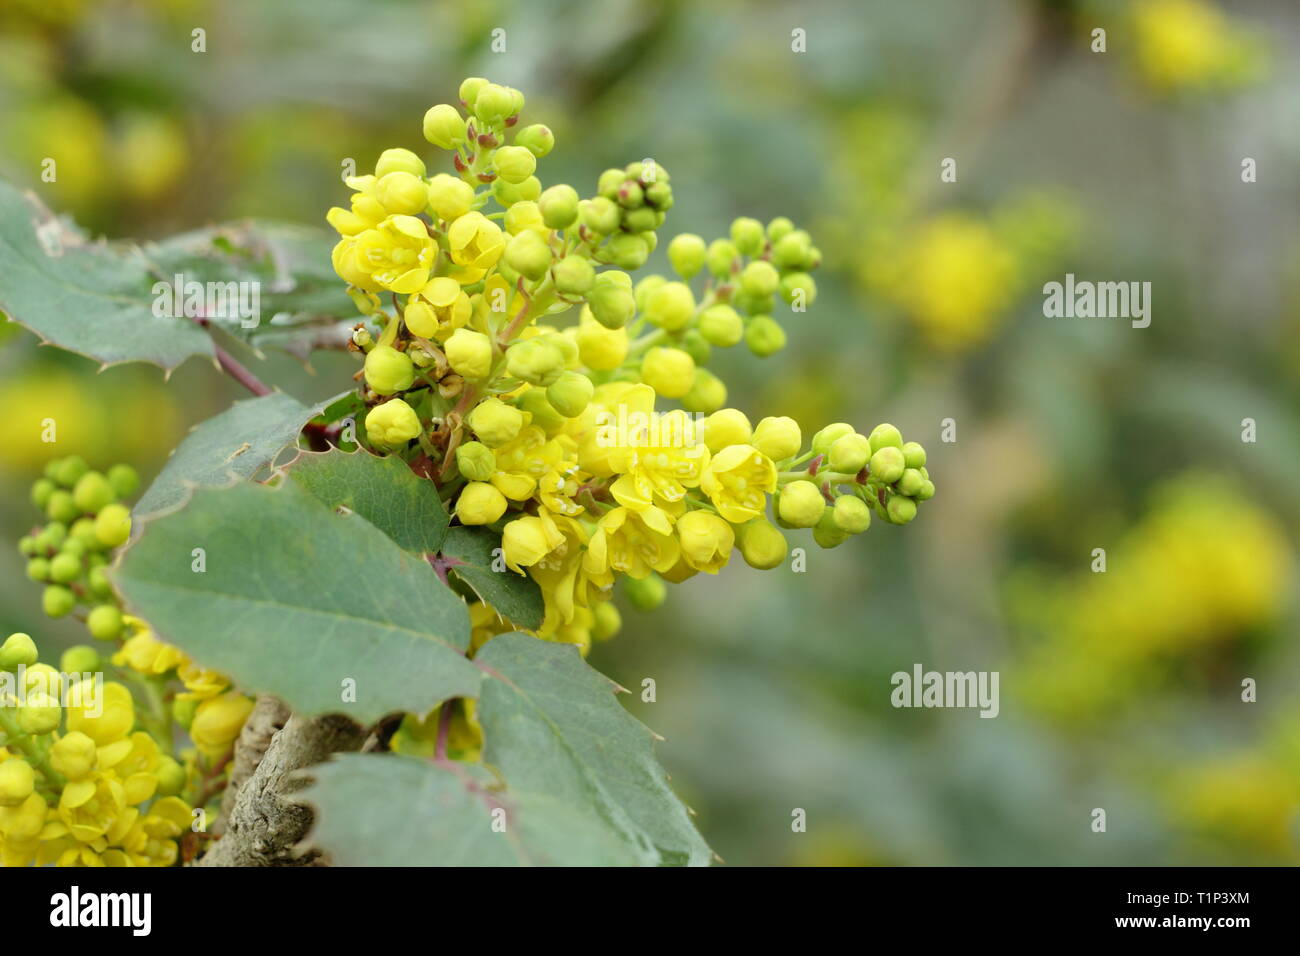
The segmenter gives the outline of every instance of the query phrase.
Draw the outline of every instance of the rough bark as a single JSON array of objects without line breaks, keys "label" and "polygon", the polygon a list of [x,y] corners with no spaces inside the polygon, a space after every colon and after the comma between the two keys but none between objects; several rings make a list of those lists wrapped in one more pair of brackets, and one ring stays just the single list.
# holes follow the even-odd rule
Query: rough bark
[{"label": "rough bark", "polygon": [[[239,784],[226,817],[225,832],[195,865],[202,866],[289,866],[322,865],[319,851],[298,852],[296,846],[310,828],[311,810],[286,798],[303,786],[297,772],[327,759],[333,753],[359,750],[367,732],[347,717],[335,716],[307,719],[293,715],[274,733],[256,765]],[[257,742],[280,713],[272,704],[262,705],[261,699],[253,715],[260,713],[259,726],[251,729],[246,764],[257,748]],[[232,776],[240,772],[240,756],[237,751]]]}]

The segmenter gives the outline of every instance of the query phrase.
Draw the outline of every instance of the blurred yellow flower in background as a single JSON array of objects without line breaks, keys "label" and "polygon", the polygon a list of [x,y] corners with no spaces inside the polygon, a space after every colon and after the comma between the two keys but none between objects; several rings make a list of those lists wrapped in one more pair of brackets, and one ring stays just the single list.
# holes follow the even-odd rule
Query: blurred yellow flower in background
[{"label": "blurred yellow flower in background", "polygon": [[1136,66],[1142,79],[1158,93],[1207,90],[1242,85],[1256,78],[1264,65],[1264,49],[1255,34],[1239,27],[1216,6],[1203,0],[1141,0],[1133,5],[1131,12]]}]

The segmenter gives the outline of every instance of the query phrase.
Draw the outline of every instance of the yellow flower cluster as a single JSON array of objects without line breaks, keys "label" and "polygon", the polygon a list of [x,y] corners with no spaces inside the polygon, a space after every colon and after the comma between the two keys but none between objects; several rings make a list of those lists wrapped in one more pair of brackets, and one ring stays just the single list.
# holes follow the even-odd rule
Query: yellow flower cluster
[{"label": "yellow flower cluster", "polygon": [[1260,40],[1253,32],[1243,29],[1208,0],[1136,0],[1131,10],[1135,65],[1143,81],[1156,93],[1169,94],[1227,89],[1250,82],[1263,64],[1264,54]]},{"label": "yellow flower cluster", "polygon": [[[1276,619],[1284,600],[1290,567],[1289,549],[1275,519],[1243,497],[1228,480],[1191,473],[1162,486],[1150,512],[1107,552],[1105,571],[1080,573],[1054,589],[1037,582],[1023,598],[1038,605],[1027,612],[1047,630],[1044,641],[1030,650],[1027,663],[1016,679],[1022,694],[1041,710],[1065,720],[1079,720],[1110,712],[1159,679],[1162,670],[1217,645],[1235,641]],[[1231,522],[1206,502],[1231,502]]]}]

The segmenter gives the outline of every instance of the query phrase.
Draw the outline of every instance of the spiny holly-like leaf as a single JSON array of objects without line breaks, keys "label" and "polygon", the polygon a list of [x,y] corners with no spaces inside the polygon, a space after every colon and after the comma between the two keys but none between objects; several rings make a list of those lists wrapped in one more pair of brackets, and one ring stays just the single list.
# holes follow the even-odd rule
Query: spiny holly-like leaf
[{"label": "spiny holly-like leaf", "polygon": [[689,813],[669,787],[665,773],[654,757],[651,732],[622,708],[614,697],[614,684],[587,665],[573,647],[548,642],[514,632],[492,638],[475,657],[491,679],[484,682],[476,713],[485,736],[484,761],[496,769],[513,788],[528,793],[543,793],[606,823],[636,854],[639,862],[649,865],[706,865],[713,855],[690,820]]},{"label": "spiny holly-like leaf", "polygon": [[170,370],[194,355],[213,356],[214,348],[208,333],[189,319],[154,315],[154,278],[145,259],[134,246],[87,241],[73,228],[57,218],[35,198],[0,180],[0,311],[56,346],[93,358],[107,365],[129,361],[148,361]]},{"label": "spiny holly-like leaf", "polygon": [[489,604],[518,627],[534,629],[542,625],[544,609],[540,590],[532,578],[507,570],[493,571],[494,551],[500,548],[501,535],[481,527],[456,526],[449,530],[441,548],[443,556],[452,559],[448,572],[463,582],[482,600]]},{"label": "spiny holly-like leaf", "polygon": [[137,517],[144,517],[173,508],[184,500],[189,489],[197,487],[222,487],[253,477],[273,463],[280,452],[295,441],[303,425],[319,413],[324,404],[308,407],[287,394],[277,392],[235,403],[224,412],[198,425],[176,449],[163,469],[136,505],[134,511]]},{"label": "spiny holly-like leaf", "polygon": [[328,851],[334,864],[349,866],[480,866],[554,865],[615,866],[636,864],[636,855],[604,822],[554,796],[503,789],[481,766],[444,761],[437,763],[404,756],[344,754],[310,771],[316,781],[297,797],[317,808],[310,842]]},{"label": "spiny holly-like leaf", "polygon": [[349,453],[335,449],[324,453],[304,453],[285,469],[291,479],[332,508],[345,507],[364,518],[385,533],[401,548],[418,554],[434,554],[442,546],[450,518],[432,482],[417,476],[403,460],[396,456],[378,457],[361,450]]},{"label": "spiny holly-like leaf", "polygon": [[[301,714],[344,713],[365,724],[398,710],[423,714],[450,696],[476,696],[481,674],[462,654],[470,639],[466,605],[440,582],[426,561],[399,548],[389,537],[358,515],[338,513],[292,481],[276,487],[246,483],[227,488],[196,491],[184,507],[146,522],[142,536],[128,548],[112,577],[130,610],[151,624],[161,638],[183,649],[201,665],[227,674],[245,691],[274,694]],[[355,701],[346,696],[355,687]]]}]

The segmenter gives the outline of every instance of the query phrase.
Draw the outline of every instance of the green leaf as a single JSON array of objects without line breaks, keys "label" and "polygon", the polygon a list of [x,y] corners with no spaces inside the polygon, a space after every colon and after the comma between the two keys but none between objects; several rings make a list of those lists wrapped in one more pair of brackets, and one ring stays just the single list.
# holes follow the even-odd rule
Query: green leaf
[{"label": "green leaf", "polygon": [[315,782],[295,798],[315,806],[316,822],[309,841],[329,851],[337,866],[480,866],[559,865],[611,866],[635,864],[635,855],[599,820],[553,796],[504,790],[481,766],[444,761],[436,763],[405,756],[346,754],[311,770]]},{"label": "green leaf", "polygon": [[148,361],[170,370],[194,355],[213,356],[214,348],[208,333],[189,319],[154,315],[153,275],[137,248],[123,243],[89,242],[69,224],[58,219],[31,194],[25,195],[9,182],[0,182],[0,311],[49,343],[110,365],[128,361]]},{"label": "green leaf", "polygon": [[173,508],[184,500],[189,489],[199,487],[222,487],[253,477],[273,463],[280,452],[295,441],[303,425],[319,413],[324,404],[308,407],[287,394],[278,392],[234,403],[228,410],[198,425],[183,441],[134,508],[136,517],[145,517]]},{"label": "green leaf", "polygon": [[604,822],[632,848],[643,865],[707,865],[713,855],[690,820],[689,813],[669,787],[665,773],[654,757],[651,731],[624,710],[615,697],[613,683],[588,666],[574,648],[514,632],[493,638],[477,653],[476,662],[492,679],[484,682],[476,713],[485,734],[484,762],[497,770],[516,790],[544,794]]},{"label": "green leaf", "polygon": [[483,601],[491,605],[517,627],[533,629],[540,627],[543,621],[544,609],[540,589],[531,577],[506,570],[493,571],[494,550],[500,548],[501,536],[483,527],[454,526],[449,530],[441,548],[443,556],[456,562],[450,566],[449,573],[467,586]]},{"label": "green leaf", "polygon": [[[381,531],[357,515],[339,514],[292,481],[277,487],[246,483],[227,488],[196,491],[184,507],[146,522],[141,536],[126,550],[112,578],[130,610],[147,621],[163,640],[177,645],[203,666],[227,673],[243,690],[276,695],[301,714],[344,713],[365,724],[397,711],[424,714],[448,697],[476,695],[481,674],[462,654],[470,639],[466,605],[439,581],[427,561],[401,550]],[[349,680],[355,684],[355,701],[343,699]],[[195,549],[202,549],[203,569],[199,571]]]},{"label": "green leaf", "polygon": [[349,453],[334,449],[323,453],[304,453],[285,470],[290,478],[332,508],[345,507],[364,518],[389,536],[399,547],[417,554],[435,554],[442,545],[450,519],[432,482],[417,476],[401,458],[396,456],[377,457],[363,450]]}]

